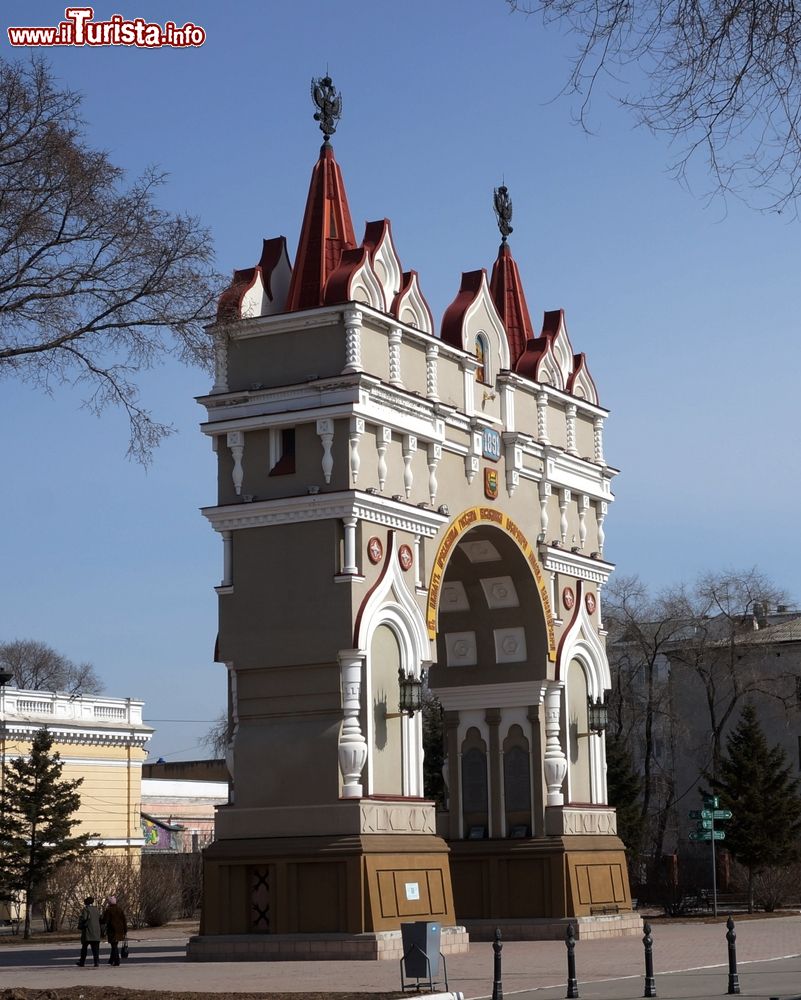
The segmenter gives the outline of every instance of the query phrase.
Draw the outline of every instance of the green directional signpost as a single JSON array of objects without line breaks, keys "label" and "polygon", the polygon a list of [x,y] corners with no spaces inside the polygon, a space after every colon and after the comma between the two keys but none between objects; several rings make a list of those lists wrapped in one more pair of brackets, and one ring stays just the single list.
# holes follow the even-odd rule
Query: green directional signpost
[{"label": "green directional signpost", "polygon": [[725,841],[725,831],[714,827],[717,821],[731,820],[733,813],[729,810],[719,808],[719,797],[704,795],[703,800],[703,809],[689,811],[689,818],[697,821],[696,830],[689,833],[689,840],[697,842],[709,842],[711,846],[713,893],[713,914],[717,917],[717,892],[715,846],[716,841]]}]

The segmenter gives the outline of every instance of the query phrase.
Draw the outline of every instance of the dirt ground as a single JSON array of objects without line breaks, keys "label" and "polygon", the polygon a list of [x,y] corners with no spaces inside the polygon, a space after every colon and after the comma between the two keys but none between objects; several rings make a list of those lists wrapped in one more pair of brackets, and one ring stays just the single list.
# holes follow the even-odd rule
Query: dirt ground
[{"label": "dirt ground", "polygon": [[47,989],[43,990],[20,988],[5,989],[0,992],[0,1000],[222,1000],[223,996],[234,997],[238,1000],[332,1000],[391,1000],[404,995],[399,992],[391,993],[337,993],[333,992],[317,993],[245,993],[227,994],[200,992],[169,992],[95,986],[75,986],[55,990]]}]

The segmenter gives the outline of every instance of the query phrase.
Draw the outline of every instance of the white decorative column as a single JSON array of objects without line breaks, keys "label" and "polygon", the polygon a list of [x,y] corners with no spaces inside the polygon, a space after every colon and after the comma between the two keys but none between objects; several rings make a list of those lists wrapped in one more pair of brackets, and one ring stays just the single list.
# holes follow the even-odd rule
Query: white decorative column
[{"label": "white decorative column", "polygon": [[232,586],[233,582],[233,577],[232,573],[233,565],[233,547],[232,543],[233,533],[231,530],[223,530],[221,533],[223,544],[223,577],[221,582],[221,586],[226,587]]},{"label": "white decorative column", "polygon": [[514,493],[519,483],[523,460],[523,456],[522,447],[517,443],[518,439],[517,434],[504,432],[503,437],[505,448],[506,470],[506,484],[508,495],[511,497]]},{"label": "white decorative column", "polygon": [[598,553],[602,558],[603,554],[605,540],[604,523],[608,509],[608,505],[607,501],[601,501],[598,506],[597,519]]},{"label": "white decorative column", "polygon": [[403,480],[406,497],[409,498],[412,490],[413,482],[412,460],[413,456],[417,449],[417,439],[415,435],[405,435],[403,443],[403,455],[404,467]]},{"label": "white decorative column", "polygon": [[501,417],[505,431],[511,432],[515,430],[515,417],[514,394],[515,387],[507,376],[500,376],[497,381],[500,392]]},{"label": "white decorative column", "polygon": [[562,543],[566,544],[567,535],[569,526],[568,521],[567,511],[571,498],[571,491],[568,489],[560,489],[559,494],[560,522],[560,534]]},{"label": "white decorative column", "polygon": [[466,415],[471,416],[475,414],[475,374],[479,367],[479,361],[474,357],[468,355],[459,360],[463,373],[464,411]]},{"label": "white decorative column", "polygon": [[346,337],[345,349],[346,353],[346,364],[343,370],[343,374],[358,372],[362,371],[361,358],[361,342],[360,337],[363,314],[358,310],[346,310],[344,314]]},{"label": "white decorative column", "polygon": [[579,533],[579,546],[582,551],[584,549],[587,535],[587,529],[586,518],[590,505],[590,498],[586,495],[581,494],[578,499]]},{"label": "white decorative column", "polygon": [[316,428],[323,448],[322,469],[325,481],[327,484],[331,482],[333,463],[332,446],[334,434],[334,421],[330,418],[317,419]]},{"label": "white decorative column", "polygon": [[538,440],[543,444],[549,444],[547,421],[548,403],[548,396],[546,392],[540,391],[536,395],[537,415],[537,432]]},{"label": "white decorative column", "polygon": [[551,485],[544,480],[540,480],[538,489],[539,493],[541,532],[543,541],[547,541],[547,532],[549,523],[548,508],[549,499],[551,495]]},{"label": "white decorative column", "polygon": [[423,584],[421,562],[422,536],[418,534],[414,539],[414,562],[415,584],[415,588],[421,588]]},{"label": "white decorative column", "polygon": [[342,798],[361,798],[363,794],[361,775],[367,759],[367,745],[359,724],[361,683],[362,672],[365,655],[362,650],[342,650],[337,653],[340,667],[343,708],[343,723],[339,738],[338,749],[339,764],[343,779]]},{"label": "white decorative column", "polygon": [[565,407],[566,431],[566,450],[568,454],[574,455],[578,455],[578,451],[576,445],[576,417],[577,409],[575,404],[567,404]]},{"label": "white decorative column", "polygon": [[384,426],[378,426],[376,437],[378,458],[377,471],[378,476],[379,490],[383,493],[388,471],[386,460],[386,454],[388,447],[391,442],[391,428]]},{"label": "white decorative column", "polygon": [[343,519],[344,531],[344,564],[341,572],[346,575],[358,575],[358,567],[356,561],[356,537],[357,517],[348,517]]},{"label": "white decorative column", "polygon": [[401,372],[401,352],[402,334],[400,328],[393,328],[389,333],[388,337],[389,355],[389,383],[396,387],[403,387]]},{"label": "white decorative column", "polygon": [[474,478],[480,467],[480,459],[483,450],[482,437],[482,433],[473,431],[470,436],[470,447],[465,459],[465,472],[468,484],[472,484]]},{"label": "white decorative column", "polygon": [[365,423],[364,419],[356,417],[351,417],[350,422],[349,434],[350,454],[350,469],[352,486],[356,484],[360,467],[359,445],[360,439],[365,429]]},{"label": "white decorative column", "polygon": [[594,441],[594,461],[601,465],[606,465],[604,455],[603,434],[604,418],[599,416],[594,419],[594,423],[593,427],[594,433],[593,437]]},{"label": "white decorative column", "polygon": [[567,772],[567,760],[560,741],[560,726],[562,687],[559,683],[551,682],[546,685],[545,698],[545,724],[546,744],[544,758],[544,768],[547,793],[546,806],[564,806],[564,800],[562,792],[562,785]]},{"label": "white decorative column", "polygon": [[214,333],[215,380],[211,390],[212,393],[219,393],[228,392],[228,337],[224,332],[218,329]]},{"label": "white decorative column", "polygon": [[438,491],[437,468],[442,456],[442,448],[441,444],[434,442],[429,442],[427,449],[427,460],[429,472],[429,490],[430,500],[433,506]]},{"label": "white decorative column", "polygon": [[426,395],[429,400],[435,401],[439,401],[438,390],[438,372],[437,368],[439,348],[434,344],[429,344],[426,348]]},{"label": "white decorative column", "polygon": [[232,478],[236,494],[240,496],[242,488],[243,474],[244,432],[240,431],[232,431],[227,433],[227,444],[231,452],[234,463],[232,473]]}]

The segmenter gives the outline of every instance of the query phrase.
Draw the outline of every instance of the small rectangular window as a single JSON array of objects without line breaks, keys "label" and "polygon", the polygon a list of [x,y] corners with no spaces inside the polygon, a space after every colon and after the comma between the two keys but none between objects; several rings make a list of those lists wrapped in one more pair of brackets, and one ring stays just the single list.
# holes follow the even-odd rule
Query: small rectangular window
[{"label": "small rectangular window", "polygon": [[295,473],[295,428],[273,428],[270,432],[270,476],[288,475]]}]

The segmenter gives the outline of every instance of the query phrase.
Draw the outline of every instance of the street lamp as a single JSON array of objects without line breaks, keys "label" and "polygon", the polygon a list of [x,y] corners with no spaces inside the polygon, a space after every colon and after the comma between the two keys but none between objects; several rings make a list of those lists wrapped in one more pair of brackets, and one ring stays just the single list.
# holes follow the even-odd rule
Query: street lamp
[{"label": "street lamp", "polygon": [[608,727],[609,718],[608,705],[609,697],[612,691],[608,689],[604,691],[603,701],[600,697],[593,701],[591,697],[588,697],[588,727],[591,732],[601,735]]}]

